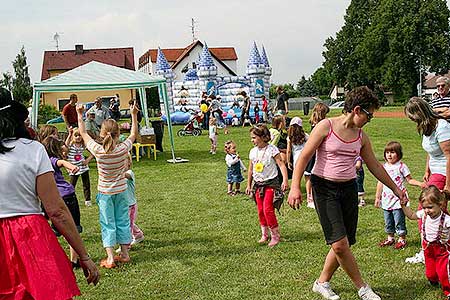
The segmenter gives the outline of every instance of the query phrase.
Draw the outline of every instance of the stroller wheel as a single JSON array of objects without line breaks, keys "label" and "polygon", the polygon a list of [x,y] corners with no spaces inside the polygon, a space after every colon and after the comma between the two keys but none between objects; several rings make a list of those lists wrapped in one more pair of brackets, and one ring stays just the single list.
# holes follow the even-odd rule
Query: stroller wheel
[{"label": "stroller wheel", "polygon": [[202,131],[198,129],[193,129],[193,133],[192,131],[193,136],[197,136],[201,135]]},{"label": "stroller wheel", "polygon": [[186,135],[186,133],[184,129],[181,129],[177,131],[177,136],[181,137]]}]

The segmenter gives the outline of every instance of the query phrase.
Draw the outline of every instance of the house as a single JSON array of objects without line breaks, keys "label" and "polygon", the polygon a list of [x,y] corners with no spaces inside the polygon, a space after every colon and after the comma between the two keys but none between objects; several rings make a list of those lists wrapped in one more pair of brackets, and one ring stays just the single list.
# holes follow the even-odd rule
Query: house
[{"label": "house", "polygon": [[[119,48],[91,49],[84,49],[83,45],[75,45],[75,49],[71,50],[47,51],[44,52],[43,64],[41,74],[41,81],[48,79],[92,61],[96,61],[107,64],[135,71],[134,54],[133,47]],[[128,101],[136,97],[136,93],[134,89],[128,89],[126,90],[110,90],[78,92],[65,92],[43,93],[41,103],[54,105],[57,109],[61,110],[68,101],[70,94],[77,93],[79,103],[84,103],[91,102],[96,98],[101,96],[104,100],[104,105],[109,106],[109,100],[115,96],[115,94],[119,94],[121,103],[121,107],[128,107]]]},{"label": "house", "polygon": [[334,84],[332,89],[329,94],[329,97],[334,101],[335,101],[344,97],[345,95],[345,88]]},{"label": "house", "polygon": [[[161,49],[162,52],[174,73],[176,79],[181,80],[189,69],[196,69],[197,64],[204,45],[198,39],[184,48],[179,48]],[[237,76],[237,57],[235,49],[232,47],[221,47],[219,48],[209,48],[214,63],[217,67],[217,73],[221,76]],[[156,64],[158,53],[158,49],[150,49],[139,58],[139,70],[152,75],[156,74]]]}]

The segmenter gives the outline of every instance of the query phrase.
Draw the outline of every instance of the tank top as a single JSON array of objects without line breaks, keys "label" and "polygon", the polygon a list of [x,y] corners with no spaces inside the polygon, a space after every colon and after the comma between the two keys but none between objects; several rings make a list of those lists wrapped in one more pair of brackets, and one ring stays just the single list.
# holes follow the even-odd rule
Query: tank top
[{"label": "tank top", "polygon": [[357,139],[350,141],[346,141],[342,139],[334,132],[331,120],[327,119],[330,125],[330,129],[328,134],[316,151],[316,161],[312,173],[315,175],[326,179],[344,181],[356,178],[355,157],[359,156],[362,143],[362,131],[360,128]]}]

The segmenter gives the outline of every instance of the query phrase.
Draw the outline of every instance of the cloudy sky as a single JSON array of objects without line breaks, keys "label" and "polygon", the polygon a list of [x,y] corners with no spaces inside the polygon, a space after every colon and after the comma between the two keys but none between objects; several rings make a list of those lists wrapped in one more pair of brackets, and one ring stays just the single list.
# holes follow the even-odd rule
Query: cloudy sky
[{"label": "cloudy sky", "polygon": [[192,40],[190,25],[191,17],[196,20],[197,37],[212,47],[234,46],[238,56],[238,72],[244,73],[251,45],[255,40],[258,46],[264,44],[273,72],[274,83],[297,82],[302,75],[309,76],[323,63],[322,51],[325,39],[335,34],[343,24],[343,17],[350,0],[284,0],[280,1],[266,0],[229,0],[225,1],[205,0],[139,0],[135,1],[99,0],[92,1],[78,0],[74,1],[58,0],[20,0],[10,1],[2,0],[2,7],[0,11],[0,35],[3,39],[0,43],[0,72],[12,71],[12,62],[22,46],[25,46],[32,82],[40,81],[43,51],[56,49],[53,39],[55,32],[60,33],[60,49],[74,49],[74,44],[83,44],[85,49],[134,46],[135,61],[150,48],[186,47]]}]

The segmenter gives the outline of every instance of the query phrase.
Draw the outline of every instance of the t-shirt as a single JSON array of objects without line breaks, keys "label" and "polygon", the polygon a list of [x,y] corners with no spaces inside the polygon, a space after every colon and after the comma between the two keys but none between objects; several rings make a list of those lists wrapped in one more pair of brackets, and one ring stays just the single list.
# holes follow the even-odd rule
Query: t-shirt
[{"label": "t-shirt", "polygon": [[441,242],[442,243],[447,243],[449,239],[450,223],[450,216],[446,214],[443,224],[442,233],[440,238],[438,236],[439,226],[440,226],[442,214],[435,218],[434,219],[429,216],[425,214],[423,209],[416,212],[416,216],[423,221],[425,217],[425,232],[426,238],[428,242],[433,242],[440,239]]},{"label": "t-shirt", "polygon": [[103,194],[119,194],[127,189],[127,182],[124,175],[125,169],[125,161],[127,158],[128,153],[132,147],[132,143],[130,139],[126,139],[123,143],[118,144],[111,153],[106,153],[102,145],[98,144],[94,140],[90,140],[86,146],[89,151],[96,157],[99,179],[98,177],[98,191]]},{"label": "t-shirt", "polygon": [[430,106],[434,109],[439,108],[449,108],[450,106],[450,95],[448,94],[444,97],[439,97],[435,99],[430,102]]},{"label": "t-shirt", "polygon": [[[406,164],[400,161],[396,162],[398,163],[392,164],[386,163],[383,165],[386,171],[394,183],[398,186],[400,190],[405,190],[405,185],[406,177],[410,175],[410,171]],[[396,196],[392,190],[385,185],[383,187],[381,198],[381,205],[382,209],[387,210],[401,209],[400,199]]]},{"label": "t-shirt", "polygon": [[[279,149],[275,145],[268,144],[266,147],[262,148],[255,147],[251,149],[249,154],[249,158],[252,162],[253,168],[253,179],[257,182],[261,182],[269,180],[275,178],[278,174],[277,165],[274,157],[280,153]],[[261,164],[262,162],[262,171],[261,168]]]},{"label": "t-shirt", "polygon": [[57,162],[61,159],[54,157],[50,157],[50,159],[54,172],[54,176],[58,190],[61,196],[62,197],[63,197],[74,194],[75,190],[73,186],[65,180],[63,175],[60,169],[57,165]]},{"label": "t-shirt", "polygon": [[276,103],[276,108],[277,110],[281,110],[285,111],[286,109],[285,102],[287,102],[289,98],[287,94],[284,92],[277,96]]},{"label": "t-shirt", "polygon": [[82,145],[78,146],[74,144],[70,144],[68,151],[69,150],[67,157],[67,161],[80,168],[78,172],[74,174],[70,173],[68,174],[71,175],[80,175],[89,170],[89,166],[84,164],[85,160],[84,154],[83,153],[85,149],[86,148]]},{"label": "t-shirt", "polygon": [[68,103],[63,107],[62,114],[66,119],[69,124],[77,124],[78,120],[76,109],[76,106],[69,103]]},{"label": "t-shirt", "polygon": [[53,171],[50,160],[43,145],[36,141],[20,138],[22,139],[7,141],[3,144],[8,147],[16,147],[12,150],[0,155],[0,219],[9,217],[34,214],[42,214],[40,203],[37,197],[36,184],[36,178],[40,175]]},{"label": "t-shirt", "polygon": [[95,105],[89,109],[88,114],[91,112],[94,112],[95,114],[95,122],[100,128],[104,120],[109,119],[110,117],[109,113],[108,108],[107,108],[103,106],[99,108],[98,109]]},{"label": "t-shirt", "polygon": [[124,173],[131,175],[131,178],[126,178],[127,182],[127,188],[126,192],[127,194],[128,206],[130,206],[136,204],[137,200],[136,201],[135,186],[135,175],[133,171],[131,170],[129,170]]},{"label": "t-shirt", "polygon": [[95,122],[95,120],[89,119],[88,118],[85,122],[85,127],[86,131],[90,131],[96,136],[98,136],[100,131],[99,127]]},{"label": "t-shirt", "polygon": [[425,151],[429,154],[429,166],[431,174],[440,174],[446,176],[446,164],[447,160],[443,152],[440,147],[439,143],[444,142],[450,140],[450,123],[443,119],[439,119],[437,126],[430,136],[423,136],[422,142],[422,146]]}]

